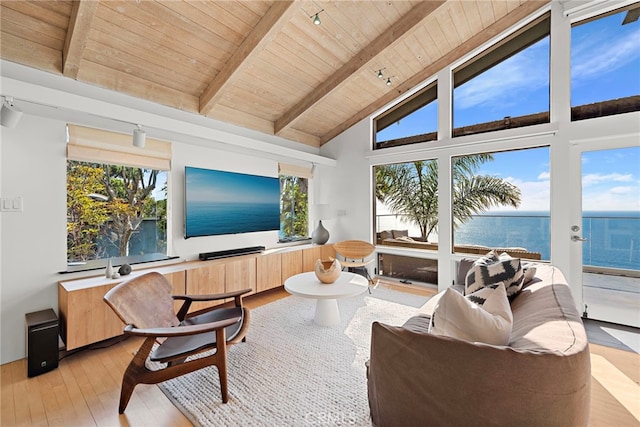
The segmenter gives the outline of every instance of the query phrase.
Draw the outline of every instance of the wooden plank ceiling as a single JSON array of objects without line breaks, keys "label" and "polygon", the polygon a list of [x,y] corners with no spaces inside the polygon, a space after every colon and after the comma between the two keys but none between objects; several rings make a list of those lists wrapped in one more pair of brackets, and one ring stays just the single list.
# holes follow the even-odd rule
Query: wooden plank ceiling
[{"label": "wooden plank ceiling", "polygon": [[[461,57],[544,5],[549,0],[381,1],[374,0],[332,1],[239,1],[115,0],[1,1],[0,6],[0,54],[3,59],[169,106],[315,146],[321,145],[431,76],[441,68]],[[321,25],[314,25],[312,17],[319,12]],[[385,78],[376,77],[381,68]],[[384,84],[391,77],[391,86]]]}]

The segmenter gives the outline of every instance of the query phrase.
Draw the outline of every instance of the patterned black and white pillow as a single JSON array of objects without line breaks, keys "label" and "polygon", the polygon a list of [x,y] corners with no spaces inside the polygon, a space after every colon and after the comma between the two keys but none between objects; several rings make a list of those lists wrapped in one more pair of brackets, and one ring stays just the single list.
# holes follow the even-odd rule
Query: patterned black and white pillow
[{"label": "patterned black and white pillow", "polygon": [[524,275],[519,258],[513,258],[504,252],[498,257],[494,251],[490,251],[487,255],[478,259],[470,269],[465,279],[465,295],[471,294],[484,287],[502,282],[506,288],[507,296],[511,298],[515,296],[522,288],[524,280]]}]

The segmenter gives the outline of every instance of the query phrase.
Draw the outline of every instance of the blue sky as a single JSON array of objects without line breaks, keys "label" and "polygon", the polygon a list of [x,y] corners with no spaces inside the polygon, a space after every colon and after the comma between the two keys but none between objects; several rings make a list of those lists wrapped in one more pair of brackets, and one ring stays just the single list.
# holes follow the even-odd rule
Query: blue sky
[{"label": "blue sky", "polygon": [[196,168],[187,168],[185,173],[187,201],[231,202],[242,203],[248,202],[255,203],[279,203],[279,178],[252,175]]},{"label": "blue sky", "polygon": [[[571,34],[572,39],[571,62],[572,106],[640,94],[640,21],[622,26],[625,12],[573,27]],[[517,116],[549,110],[549,39],[545,38],[454,90],[454,127],[501,119],[506,116]],[[640,210],[640,147],[583,154],[583,210]],[[519,210],[549,210],[549,151],[544,148],[540,149],[495,154],[495,161],[485,164],[478,173],[501,176],[520,187],[524,201]],[[434,102],[415,115],[390,126],[378,134],[379,141],[435,131],[437,124],[437,110]]]}]

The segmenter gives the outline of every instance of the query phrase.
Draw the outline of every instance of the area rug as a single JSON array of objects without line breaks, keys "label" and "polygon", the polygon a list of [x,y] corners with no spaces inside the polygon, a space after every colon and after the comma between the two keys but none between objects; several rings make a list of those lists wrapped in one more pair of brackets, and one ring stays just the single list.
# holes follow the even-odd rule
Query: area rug
[{"label": "area rug", "polygon": [[191,421],[196,426],[295,426],[334,425],[371,426],[367,396],[365,364],[369,357],[371,325],[374,321],[400,326],[429,298],[381,288],[359,296],[340,300],[341,325],[332,327],[322,327],[313,323],[315,301],[294,296],[285,298],[253,310],[246,342],[230,346],[228,353],[228,371],[229,401],[225,405],[221,401],[217,368],[209,367],[160,384],[160,388]]}]

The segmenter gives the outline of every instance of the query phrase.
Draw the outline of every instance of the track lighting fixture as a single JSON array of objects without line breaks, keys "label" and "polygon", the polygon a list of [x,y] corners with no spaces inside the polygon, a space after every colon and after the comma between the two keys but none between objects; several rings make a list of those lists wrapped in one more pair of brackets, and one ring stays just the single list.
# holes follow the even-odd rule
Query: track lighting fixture
[{"label": "track lighting fixture", "polygon": [[13,104],[13,97],[5,97],[0,110],[0,121],[1,125],[7,127],[12,128],[16,127],[22,115],[22,111]]},{"label": "track lighting fixture", "polygon": [[386,84],[387,86],[391,86],[392,84],[390,76],[388,79],[387,77]]},{"label": "track lighting fixture", "polygon": [[380,80],[381,79],[383,78],[383,74],[382,69],[380,69],[377,74],[377,76]]},{"label": "track lighting fixture", "polygon": [[146,138],[146,133],[142,126],[138,124],[136,128],[133,132],[133,145],[137,147],[143,148],[145,146]]},{"label": "track lighting fixture", "polygon": [[313,18],[313,23],[316,25],[320,25],[321,23],[321,21],[319,17],[319,14],[325,10],[323,9],[322,9],[316,13],[315,14],[310,16],[310,18]]}]

